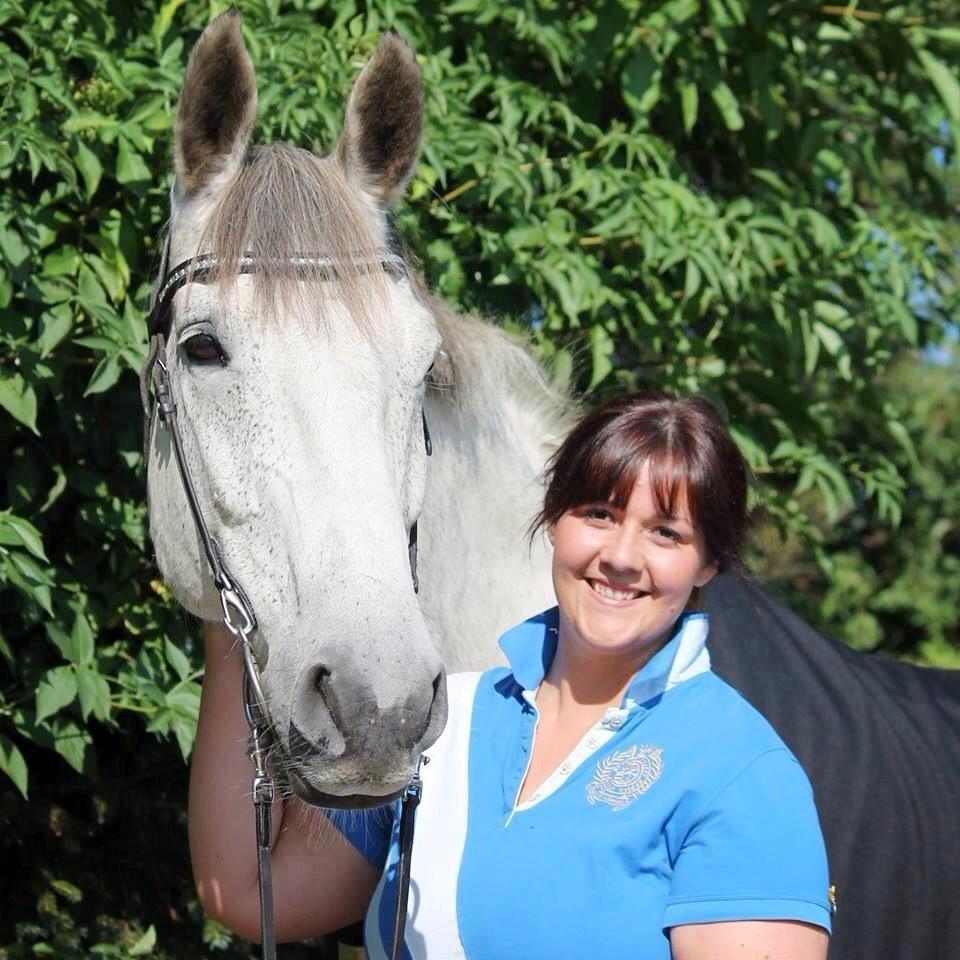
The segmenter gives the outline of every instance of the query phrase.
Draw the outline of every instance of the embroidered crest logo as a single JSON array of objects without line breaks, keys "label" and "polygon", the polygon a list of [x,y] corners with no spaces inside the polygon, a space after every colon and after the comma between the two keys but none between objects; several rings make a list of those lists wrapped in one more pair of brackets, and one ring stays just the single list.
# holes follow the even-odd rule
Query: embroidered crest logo
[{"label": "embroidered crest logo", "polygon": [[625,750],[616,752],[599,762],[594,777],[587,788],[587,800],[591,805],[600,802],[609,804],[615,812],[624,809],[652,786],[661,775],[663,767],[662,749],[651,745],[635,745]]}]

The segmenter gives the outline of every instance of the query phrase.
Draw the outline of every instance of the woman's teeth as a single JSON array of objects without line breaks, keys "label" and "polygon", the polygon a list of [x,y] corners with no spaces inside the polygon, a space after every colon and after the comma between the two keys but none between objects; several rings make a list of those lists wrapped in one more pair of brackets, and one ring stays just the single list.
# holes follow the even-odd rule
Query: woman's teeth
[{"label": "woman's teeth", "polygon": [[591,588],[601,596],[612,600],[619,601],[635,599],[641,595],[641,591],[617,589],[596,581],[590,581]]}]

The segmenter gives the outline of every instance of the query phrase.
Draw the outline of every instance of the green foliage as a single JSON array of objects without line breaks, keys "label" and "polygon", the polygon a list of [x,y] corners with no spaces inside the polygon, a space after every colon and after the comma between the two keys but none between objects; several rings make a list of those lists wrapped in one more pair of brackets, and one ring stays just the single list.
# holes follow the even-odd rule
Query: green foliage
[{"label": "green foliage", "polygon": [[[779,584],[791,606],[858,650],[886,652],[930,665],[959,670],[958,625],[960,621],[960,480],[955,467],[960,454],[960,356],[954,348],[937,351],[927,358],[904,357],[889,372],[881,386],[906,430],[906,437],[917,441],[909,456],[916,464],[905,487],[903,517],[897,528],[872,524],[860,510],[849,510],[837,523],[820,516],[818,526],[828,564],[812,565],[797,539],[761,538],[764,565]],[[846,411],[849,430],[856,432],[859,418],[857,410]]]},{"label": "green foliage", "polygon": [[[255,0],[240,4],[259,79],[262,139],[281,138],[327,150],[338,132],[345,93],[383,28],[394,24],[417,48],[428,89],[424,160],[397,219],[436,289],[457,306],[493,314],[526,337],[561,380],[599,396],[642,384],[707,393],[725,408],[760,480],[758,495],[770,519],[758,555],[764,575],[780,579],[807,616],[858,646],[955,666],[958,584],[955,364],[916,359],[941,339],[958,300],[957,162],[960,97],[954,70],[960,30],[947,1],[865,7],[744,0],[433,2],[427,0]],[[7,483],[0,497],[0,816],[4,827],[0,956],[201,956],[209,949],[242,950],[212,928],[201,938],[181,845],[184,771],[198,700],[198,660],[193,638],[156,578],[147,543],[135,372],[145,349],[143,317],[166,214],[171,121],[186,55],[203,24],[226,4],[180,0],[150,6],[95,0],[59,3],[0,0],[0,437]],[[101,843],[155,869],[111,878],[88,853]],[[148,816],[181,846],[159,846]]]}]

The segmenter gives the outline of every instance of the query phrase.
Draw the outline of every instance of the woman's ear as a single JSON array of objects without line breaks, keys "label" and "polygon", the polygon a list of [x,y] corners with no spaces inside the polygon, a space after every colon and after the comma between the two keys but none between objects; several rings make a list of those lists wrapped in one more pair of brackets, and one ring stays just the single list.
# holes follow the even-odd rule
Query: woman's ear
[{"label": "woman's ear", "polygon": [[552,546],[555,544],[556,528],[556,523],[549,523],[546,529],[548,538]]},{"label": "woman's ear", "polygon": [[718,571],[718,565],[713,561],[702,566],[694,581],[694,585],[698,589],[703,587],[712,580]]}]

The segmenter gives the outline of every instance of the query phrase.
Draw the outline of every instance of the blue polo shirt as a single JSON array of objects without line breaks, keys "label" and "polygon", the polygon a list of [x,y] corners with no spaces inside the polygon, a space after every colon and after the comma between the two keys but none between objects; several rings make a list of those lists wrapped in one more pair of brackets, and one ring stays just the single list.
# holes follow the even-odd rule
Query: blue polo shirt
[{"label": "blue polo shirt", "polygon": [[[555,608],[518,625],[500,639],[510,667],[449,677],[449,723],[429,752],[412,856],[405,957],[415,960],[496,960],[521,956],[528,960],[582,960],[587,957],[670,958],[669,929],[676,925],[735,920],[797,920],[830,928],[826,855],[810,785],[798,763],[763,717],[710,669],[705,614],[684,615],[668,643],[634,676],[619,707],[609,709],[540,788],[523,805],[516,802],[529,763],[538,719],[534,696],[556,652],[558,614]],[[340,816],[338,828],[383,873],[366,917],[365,942],[370,960],[388,957],[393,918],[399,806]]]}]

